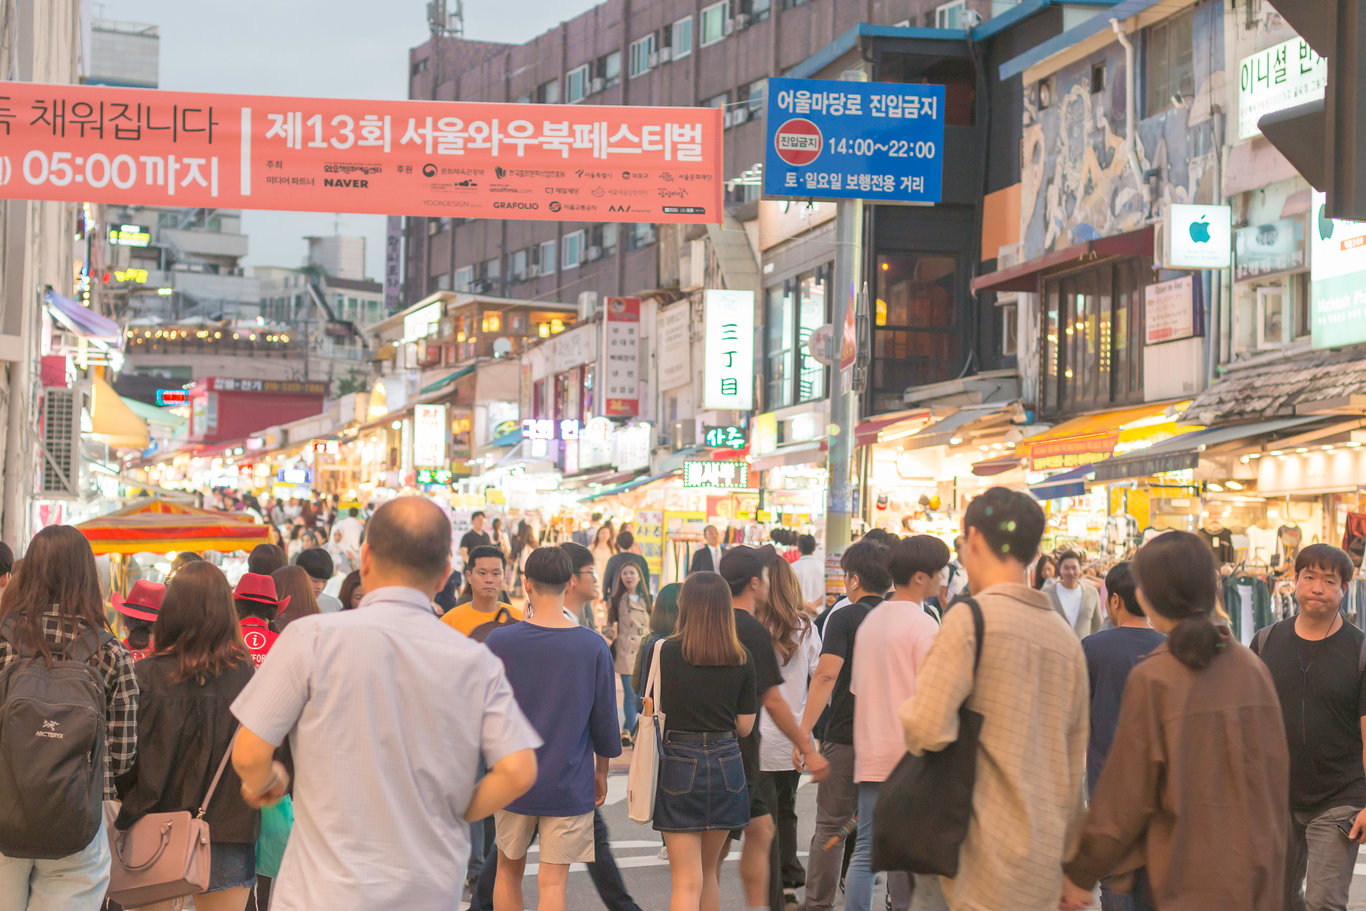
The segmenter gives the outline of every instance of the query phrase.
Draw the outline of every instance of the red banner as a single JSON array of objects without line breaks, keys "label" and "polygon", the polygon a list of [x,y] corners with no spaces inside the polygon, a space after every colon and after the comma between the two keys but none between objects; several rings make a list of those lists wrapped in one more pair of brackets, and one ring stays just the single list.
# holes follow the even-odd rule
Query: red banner
[{"label": "red banner", "polygon": [[0,197],[134,205],[207,207],[573,221],[719,223],[722,217],[722,118],[720,109],[405,101],[394,102],[189,93],[87,86],[0,82]]}]

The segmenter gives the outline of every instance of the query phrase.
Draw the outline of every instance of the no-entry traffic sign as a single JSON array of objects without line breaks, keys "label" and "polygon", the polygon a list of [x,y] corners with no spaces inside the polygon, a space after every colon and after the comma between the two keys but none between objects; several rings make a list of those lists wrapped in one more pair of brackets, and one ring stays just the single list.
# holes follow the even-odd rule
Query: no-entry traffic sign
[{"label": "no-entry traffic sign", "polygon": [[808,119],[794,118],[788,120],[777,129],[774,140],[775,152],[786,163],[795,167],[807,165],[814,161],[821,153],[823,141],[819,127]]}]

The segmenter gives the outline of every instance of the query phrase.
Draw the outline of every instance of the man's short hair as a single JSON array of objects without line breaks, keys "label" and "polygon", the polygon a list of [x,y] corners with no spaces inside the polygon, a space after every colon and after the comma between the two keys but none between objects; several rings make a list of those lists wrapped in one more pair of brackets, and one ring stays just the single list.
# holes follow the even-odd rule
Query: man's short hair
[{"label": "man's short hair", "polygon": [[885,546],[889,545],[895,536],[880,527],[876,527],[867,531],[860,540],[865,540],[881,544]]},{"label": "man's short hair", "polygon": [[891,546],[886,562],[893,584],[897,586],[908,585],[917,572],[934,578],[949,563],[951,556],[948,546],[940,539],[931,535],[920,534],[901,538]]},{"label": "man's short hair", "polygon": [[814,554],[816,547],[816,541],[813,535],[807,534],[802,534],[797,539],[797,547],[801,555],[809,555]]},{"label": "man's short hair", "polygon": [[474,521],[475,519],[484,518],[486,515],[484,511],[480,510],[477,510],[471,514],[471,521]]},{"label": "man's short hair", "polygon": [[1128,561],[1122,561],[1111,567],[1104,580],[1105,592],[1119,596],[1127,612],[1136,617],[1145,617],[1136,595],[1137,584],[1134,578],[1131,565]]},{"label": "man's short hair", "polygon": [[253,548],[248,557],[248,572],[263,575],[270,575],[276,570],[288,565],[289,561],[286,552],[280,547],[272,543],[262,543]]},{"label": "man's short hair", "polygon": [[334,572],[334,564],[331,556],[324,548],[309,548],[300,552],[296,558],[295,563],[304,570],[311,578],[322,581],[330,580]]},{"label": "man's short hair", "polygon": [[624,551],[628,550],[634,546],[635,540],[633,533],[628,530],[624,530],[619,533],[617,537],[617,546],[619,550]]},{"label": "man's short hair", "polygon": [[1068,560],[1076,560],[1079,566],[1083,563],[1080,553],[1070,550],[1062,552],[1056,559],[1057,565],[1060,568],[1063,563]]},{"label": "man's short hair", "polygon": [[6,543],[0,541],[0,575],[10,574],[13,570],[14,558],[12,550]]},{"label": "man's short hair", "polygon": [[500,548],[490,545],[480,545],[470,550],[469,557],[468,566],[473,567],[478,559],[485,558],[494,558],[499,560],[500,564],[506,567],[506,557]]},{"label": "man's short hair", "polygon": [[1039,504],[1027,494],[1002,487],[993,487],[972,500],[965,512],[963,521],[965,530],[973,527],[982,535],[992,553],[1000,559],[1011,559],[1026,565],[1036,557],[1045,526],[1045,517]]},{"label": "man's short hair", "polygon": [[528,555],[523,572],[529,584],[542,594],[558,594],[563,592],[573,576],[574,570],[569,555],[559,546],[543,546],[535,549]]},{"label": "man's short hair", "polygon": [[1309,545],[1299,550],[1295,562],[1295,570],[1296,576],[1305,569],[1311,569],[1334,573],[1341,584],[1345,584],[1351,580],[1355,571],[1355,566],[1347,552],[1333,545],[1320,543]]},{"label": "man's short hair", "polygon": [[366,545],[371,555],[380,562],[424,579],[438,578],[446,569],[451,553],[450,547],[451,529],[449,520],[436,505],[419,497],[399,497],[382,504],[371,516],[366,537]]},{"label": "man's short hair", "polygon": [[348,515],[351,517],[358,517],[359,513],[359,509],[356,507],[350,507],[348,510]]},{"label": "man's short hair", "polygon": [[742,593],[748,586],[752,579],[760,577],[768,561],[764,552],[759,549],[745,545],[740,545],[731,548],[722,554],[718,571],[728,584],[733,596]]},{"label": "man's short hair", "polygon": [[595,559],[589,549],[577,543],[567,541],[557,545],[568,555],[573,573],[577,573],[586,567],[595,564]]},{"label": "man's short hair", "polygon": [[866,536],[850,545],[841,556],[841,567],[847,575],[858,575],[861,589],[868,592],[885,593],[892,585],[892,577],[887,567],[889,548],[879,540]]}]

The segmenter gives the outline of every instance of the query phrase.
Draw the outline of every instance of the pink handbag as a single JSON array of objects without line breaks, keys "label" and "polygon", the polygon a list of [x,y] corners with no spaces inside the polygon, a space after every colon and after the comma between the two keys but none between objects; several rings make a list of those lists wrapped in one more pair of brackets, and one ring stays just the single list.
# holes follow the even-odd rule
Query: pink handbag
[{"label": "pink handbag", "polygon": [[195,895],[204,892],[209,883],[211,842],[209,826],[203,817],[231,755],[233,742],[231,740],[196,816],[184,811],[148,814],[123,831],[116,829],[108,818],[106,829],[110,843],[112,859],[108,896],[123,907],[134,907]]}]

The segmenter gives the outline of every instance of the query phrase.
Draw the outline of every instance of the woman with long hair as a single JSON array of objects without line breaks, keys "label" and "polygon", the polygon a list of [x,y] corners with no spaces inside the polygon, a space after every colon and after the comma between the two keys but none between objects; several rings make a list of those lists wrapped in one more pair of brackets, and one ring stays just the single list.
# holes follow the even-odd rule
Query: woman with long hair
[{"label": "woman with long hair", "polygon": [[[768,565],[770,586],[768,598],[756,605],[755,616],[770,632],[781,668],[783,682],[778,688],[796,718],[801,719],[806,705],[807,683],[820,658],[821,642],[819,633],[805,612],[800,584],[790,562],[776,553]],[[773,809],[776,840],[780,851],[782,883],[785,890],[794,890],[806,884],[805,871],[797,856],[797,820],[795,800],[801,774],[793,768],[793,743],[780,731],[769,712],[760,713],[760,775],[771,779],[778,803]]]},{"label": "woman with long hair", "polygon": [[625,566],[619,571],[608,605],[607,622],[609,636],[613,644],[615,670],[621,677],[623,693],[623,722],[622,741],[624,746],[631,745],[638,712],[637,696],[631,686],[631,678],[640,644],[649,630],[651,606],[650,593],[638,566],[632,563]]},{"label": "woman with long hair", "polygon": [[645,680],[641,673],[644,657],[653,647],[654,643],[673,634],[676,628],[678,613],[678,595],[682,587],[681,583],[669,583],[661,588],[651,610],[649,629],[649,634],[638,647],[632,678],[632,688],[639,697],[644,695]]},{"label": "woman with long hair", "polygon": [[517,597],[524,597],[523,570],[527,558],[536,547],[536,536],[530,524],[525,520],[519,520],[516,534],[511,543],[508,558],[508,563],[512,568],[512,583],[510,587],[513,595]]},{"label": "woman with long hair", "polygon": [[1279,911],[1283,902],[1289,814],[1289,758],[1280,702],[1266,666],[1215,617],[1218,571],[1209,545],[1195,534],[1169,530],[1140,548],[1131,564],[1138,603],[1154,629],[1169,639],[1133,668],[1125,684],[1114,739],[1091,802],[1075,858],[1065,866],[1063,908],[1088,907],[1095,882],[1113,871],[1131,879],[1136,907],[1178,911],[1233,907],[1245,911]]},{"label": "woman with long hair", "polygon": [[306,571],[297,565],[280,567],[271,573],[278,595],[282,601],[288,598],[288,603],[284,610],[278,611],[271,625],[277,633],[282,633],[289,623],[302,617],[321,612],[314,594],[312,582]]},{"label": "woman with long hair", "polygon": [[[34,536],[0,598],[0,672],[26,657],[39,659],[29,665],[35,673],[57,669],[56,658],[88,662],[96,671],[103,701],[106,736],[102,771],[105,799],[117,797],[113,779],[131,767],[136,747],[138,691],[133,662],[127,648],[108,631],[94,557],[87,539],[74,527],[49,525]],[[0,897],[7,910],[62,908],[74,911],[99,911],[109,882],[109,847],[101,812],[93,808],[101,822],[93,838],[83,848],[53,859],[0,856]],[[13,780],[31,760],[26,755],[0,755],[0,775]]]},{"label": "woman with long hair", "polygon": [[338,597],[342,604],[342,610],[351,610],[357,608],[364,594],[359,570],[355,570],[346,576],[340,588]]},{"label": "woman with long hair", "polygon": [[[663,739],[653,825],[665,838],[671,876],[670,911],[720,911],[719,876],[720,852],[731,830],[749,825],[749,796],[738,739],[751,733],[757,709],[756,678],[753,660],[738,639],[729,586],[722,577],[709,571],[690,574],[680,588],[677,630],[659,646],[659,706],[647,704],[644,711],[664,713]],[[655,651],[645,657],[642,673],[648,678]]]},{"label": "woman with long hair", "polygon": [[[142,704],[138,720],[138,752],[132,769],[117,781],[123,801],[115,826],[123,831],[148,814],[183,811],[198,813],[219,763],[230,748],[238,726],[229,706],[249,681],[255,668],[238,626],[232,590],[221,570],[208,562],[198,562],[183,567],[169,585],[154,630],[157,652],[136,666]],[[210,874],[207,889],[193,899],[199,911],[243,911],[255,879],[255,848],[260,814],[242,802],[237,774],[229,765],[202,816],[210,826]],[[169,911],[177,905],[169,901],[143,907]]]},{"label": "woman with long hair", "polygon": [[[602,580],[606,578],[605,574],[608,562],[616,552],[615,543],[615,534],[609,521],[597,529],[592,543],[589,549],[593,556],[598,579]],[[605,622],[606,600],[609,592],[603,591],[594,606],[595,614],[600,628]]]},{"label": "woman with long hair", "polygon": [[1041,554],[1034,565],[1032,573],[1032,587],[1037,590],[1043,590],[1047,583],[1056,579],[1057,571],[1056,561],[1049,554]]}]

